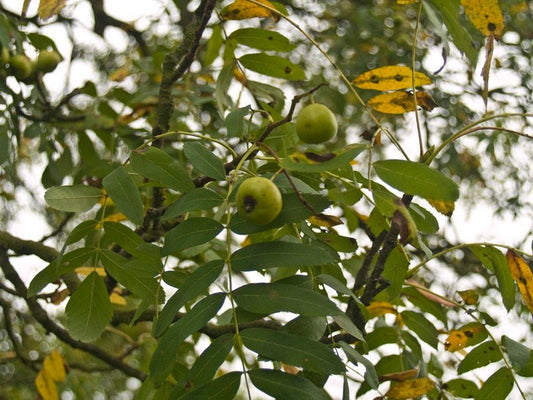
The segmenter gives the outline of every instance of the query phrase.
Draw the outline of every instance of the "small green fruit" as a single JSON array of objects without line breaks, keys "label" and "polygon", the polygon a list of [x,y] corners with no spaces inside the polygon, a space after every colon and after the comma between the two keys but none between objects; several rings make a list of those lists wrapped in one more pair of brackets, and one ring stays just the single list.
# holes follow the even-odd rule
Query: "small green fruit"
[{"label": "small green fruit", "polygon": [[296,120],[296,131],[298,136],[303,143],[314,144],[322,143],[329,140],[335,136],[338,128],[335,116],[325,105],[314,103],[303,108],[300,112]]},{"label": "small green fruit", "polygon": [[0,53],[0,68],[4,68],[6,64],[8,64],[10,60],[10,54],[8,48],[4,46],[4,47],[1,48]]},{"label": "small green fruit", "polygon": [[36,69],[41,72],[46,73],[54,71],[59,63],[60,63],[62,59],[60,54],[55,51],[47,51],[45,50],[40,52],[38,56],[36,65]]},{"label": "small green fruit", "polygon": [[254,177],[244,180],[237,190],[236,197],[236,201],[238,212],[245,220],[257,225],[266,225],[273,221],[280,213],[282,206],[282,196],[277,186],[269,179],[261,177]]},{"label": "small green fruit", "polygon": [[22,54],[18,54],[11,57],[9,62],[10,66],[10,70],[13,75],[19,80],[25,79],[29,77],[33,74],[33,69],[31,61],[28,57]]}]

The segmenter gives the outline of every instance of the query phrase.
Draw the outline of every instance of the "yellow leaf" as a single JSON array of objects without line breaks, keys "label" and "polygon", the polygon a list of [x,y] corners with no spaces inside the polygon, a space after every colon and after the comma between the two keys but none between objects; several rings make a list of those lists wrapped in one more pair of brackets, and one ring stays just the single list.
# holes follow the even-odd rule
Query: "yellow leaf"
[{"label": "yellow leaf", "polygon": [[110,300],[112,304],[121,305],[127,305],[127,301],[124,298],[124,297],[119,294],[115,292],[112,292],[110,296]]},{"label": "yellow leaf", "polygon": [[403,399],[416,398],[425,394],[432,390],[435,386],[434,382],[428,378],[417,378],[419,379],[408,380],[391,385],[390,390],[386,393],[386,397],[390,399]]},{"label": "yellow leaf", "polygon": [[533,313],[533,273],[525,260],[512,250],[508,250],[506,254],[507,262],[510,269],[511,275],[517,284],[520,292],[529,310]]},{"label": "yellow leaf", "polygon": [[63,382],[66,377],[66,370],[65,368],[66,362],[62,356],[56,348],[44,359],[43,366],[43,370],[53,381],[58,382]]},{"label": "yellow leaf", "polygon": [[[412,77],[413,73],[412,69],[406,66],[387,66],[371,70],[364,73],[355,78],[352,83],[359,88],[364,89],[371,89],[383,91],[397,90],[411,88],[412,86]],[[421,72],[415,72],[415,86],[419,86],[428,85],[432,83],[431,79]]]},{"label": "yellow leaf", "polygon": [[[273,13],[268,9],[247,0],[235,0],[235,1],[222,9],[221,14],[223,20],[240,20],[258,17],[261,18],[273,17],[276,21],[280,18],[278,15]],[[275,9],[272,3],[266,0],[257,0],[258,2]]]},{"label": "yellow leaf", "polygon": [[66,0],[40,0],[38,11],[38,15],[41,19],[45,20],[53,16],[58,14],[65,5]]},{"label": "yellow leaf", "polygon": [[450,331],[449,335],[444,344],[446,350],[452,352],[465,348],[476,342],[476,334],[483,332],[483,327],[481,324],[473,323],[465,326],[458,330],[454,330]]},{"label": "yellow leaf", "polygon": [[109,77],[109,80],[116,82],[121,82],[129,75],[130,71],[130,66],[126,65],[112,72]]},{"label": "yellow leaf", "polygon": [[[368,101],[368,105],[377,111],[388,114],[402,114],[406,112],[415,111],[416,107],[412,93],[403,91],[396,91],[398,92],[387,93],[378,95],[372,98]],[[430,111],[437,106],[436,104],[430,95],[426,92],[421,91],[416,93],[416,97],[417,101],[416,105],[428,111]]]},{"label": "yellow leaf", "polygon": [[35,384],[37,391],[43,400],[59,400],[59,397],[56,385],[52,378],[42,369],[37,375],[35,379]]},{"label": "yellow leaf", "polygon": [[127,220],[127,217],[122,213],[113,213],[115,214],[111,214],[104,218],[104,221],[118,222],[122,221]]},{"label": "yellow leaf", "polygon": [[96,271],[99,276],[104,277],[107,275],[104,269],[105,268],[100,267],[94,268],[96,267],[88,266],[83,266],[75,269],[76,273],[81,275],[88,276],[91,272]]},{"label": "yellow leaf", "polygon": [[382,301],[375,301],[370,304],[367,308],[369,314],[369,318],[380,316],[387,314],[392,314],[397,315],[398,313],[394,306],[391,303]]},{"label": "yellow leaf", "polygon": [[485,36],[489,36],[493,35],[498,39],[502,34],[504,25],[503,20],[503,15],[498,0],[460,0],[466,14],[475,27]]},{"label": "yellow leaf", "polygon": [[417,3],[420,1],[418,0],[397,0],[397,4],[401,5],[405,5],[410,4]]},{"label": "yellow leaf", "polygon": [[446,216],[451,217],[454,211],[455,206],[454,202],[443,201],[433,200],[427,200],[432,207],[434,208],[440,213]]},{"label": "yellow leaf", "polygon": [[337,225],[339,225],[343,224],[342,220],[336,216],[324,214],[320,214],[312,216],[307,219],[311,224],[318,226],[330,228],[330,229]]}]

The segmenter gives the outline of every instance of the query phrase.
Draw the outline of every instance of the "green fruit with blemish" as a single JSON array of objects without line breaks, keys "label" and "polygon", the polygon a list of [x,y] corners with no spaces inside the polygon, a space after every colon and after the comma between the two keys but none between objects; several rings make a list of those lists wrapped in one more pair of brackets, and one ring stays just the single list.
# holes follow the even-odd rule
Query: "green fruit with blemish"
[{"label": "green fruit with blemish", "polygon": [[261,177],[252,177],[243,181],[239,187],[236,194],[236,202],[238,213],[246,220],[256,225],[266,225],[273,221],[279,214],[282,208],[282,196],[277,186],[269,179]]},{"label": "green fruit with blemish", "polygon": [[328,141],[336,135],[338,128],[337,122],[335,116],[327,106],[317,103],[313,103],[303,108],[298,115],[296,122],[296,131],[299,138],[302,142],[310,144],[316,144]]},{"label": "green fruit with blemish", "polygon": [[37,58],[36,67],[37,71],[45,73],[51,72],[55,70],[57,66],[62,60],[61,56],[58,52],[54,51],[49,51],[45,50],[40,52]]},{"label": "green fruit with blemish", "polygon": [[10,58],[9,64],[10,66],[10,71],[13,75],[13,76],[19,80],[25,79],[29,77],[33,74],[33,69],[31,61],[28,57],[22,54],[17,54]]}]

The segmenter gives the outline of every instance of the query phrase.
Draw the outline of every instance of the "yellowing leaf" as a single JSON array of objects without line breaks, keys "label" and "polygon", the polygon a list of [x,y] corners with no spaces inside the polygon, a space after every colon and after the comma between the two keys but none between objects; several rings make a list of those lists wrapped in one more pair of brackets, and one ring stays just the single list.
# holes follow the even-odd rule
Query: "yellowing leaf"
[{"label": "yellowing leaf", "polygon": [[419,370],[416,368],[417,369],[412,369],[404,371],[393,373],[382,375],[381,374],[378,378],[380,382],[391,381],[397,381],[399,382],[408,380],[414,378],[418,374]]},{"label": "yellowing leaf", "polygon": [[104,277],[107,275],[104,269],[105,268],[100,267],[94,268],[96,267],[88,266],[83,266],[75,269],[76,273],[81,275],[88,276],[91,272],[96,271],[98,275]]},{"label": "yellowing leaf", "polygon": [[342,220],[336,216],[332,215],[322,214],[323,213],[316,215],[312,216],[307,219],[311,224],[318,226],[326,227],[331,229],[332,228],[337,225],[339,225],[343,224]]},{"label": "yellowing leaf", "polygon": [[110,296],[110,300],[112,304],[121,305],[127,305],[127,301],[124,298],[124,297],[119,294],[115,292],[112,292]]},{"label": "yellowing leaf", "polygon": [[480,324],[468,324],[468,325],[458,330],[454,330],[450,331],[449,335],[444,344],[446,350],[452,352],[465,348],[476,342],[476,335],[483,332],[483,326]]},{"label": "yellowing leaf", "polygon": [[37,391],[43,400],[59,400],[59,397],[56,385],[52,378],[42,369],[37,375],[35,379],[35,384]]},{"label": "yellowing leaf", "polygon": [[417,378],[419,379],[408,380],[391,385],[390,390],[386,393],[386,397],[390,399],[401,399],[416,398],[425,394],[432,390],[435,386],[434,382],[428,378]]},{"label": "yellowing leaf", "polygon": [[38,15],[41,19],[45,20],[53,16],[58,14],[65,5],[66,0],[40,0],[38,11]]},{"label": "yellowing leaf", "polygon": [[512,250],[508,250],[506,254],[507,263],[510,269],[511,275],[517,284],[520,292],[528,309],[533,313],[533,273],[525,260]]},{"label": "yellowing leaf", "polygon": [[[221,11],[221,15],[224,20],[240,20],[253,18],[257,17],[262,18],[273,17],[277,21],[280,17],[266,8],[256,4],[247,0],[235,0],[234,2],[225,7]],[[258,2],[270,7],[275,8],[268,0],[257,0]]]},{"label": "yellowing leaf", "polygon": [[382,301],[375,301],[370,304],[367,308],[367,310],[369,314],[369,318],[380,316],[387,314],[392,314],[397,315],[398,313],[394,306],[391,303]]},{"label": "yellowing leaf", "polygon": [[405,5],[410,4],[417,3],[420,1],[418,0],[397,0],[397,4],[401,5]]},{"label": "yellowing leaf", "polygon": [[446,216],[451,217],[454,211],[455,207],[455,203],[453,202],[443,201],[431,200],[427,200],[432,207],[434,208],[440,213]]},{"label": "yellowing leaf", "polygon": [[22,8],[21,14],[22,18],[26,18],[26,14],[29,7],[30,3],[31,0],[24,0],[24,2]]},{"label": "yellowing leaf", "polygon": [[109,76],[109,80],[116,82],[121,82],[129,75],[130,71],[130,66],[126,65],[112,72]]},{"label": "yellowing leaf", "polygon": [[465,304],[469,305],[473,305],[477,304],[479,296],[479,294],[473,289],[469,289],[467,290],[459,291],[457,292]]},{"label": "yellowing leaf", "polygon": [[498,0],[460,0],[466,14],[475,27],[485,36],[489,36],[493,35],[498,39],[502,34],[504,25],[503,20],[503,15]]},{"label": "yellowing leaf", "polygon": [[[364,89],[370,89],[383,91],[387,91],[405,89],[412,87],[412,77],[413,73],[412,69],[406,66],[387,66],[371,70],[364,73],[355,78],[352,83],[359,88]],[[421,72],[415,72],[415,86],[420,86],[427,85],[432,83],[431,79]]]},{"label": "yellowing leaf", "polygon": [[66,362],[62,356],[56,348],[44,359],[43,366],[43,371],[47,373],[52,380],[56,382],[63,382],[66,377],[66,370],[65,368]]},{"label": "yellowing leaf", "polygon": [[421,91],[416,93],[417,102],[415,103],[412,93],[403,91],[396,91],[398,92],[387,93],[378,95],[372,98],[368,101],[368,105],[377,111],[388,114],[402,114],[406,112],[415,111],[417,105],[418,106],[430,112],[437,105],[429,94],[429,93]]}]

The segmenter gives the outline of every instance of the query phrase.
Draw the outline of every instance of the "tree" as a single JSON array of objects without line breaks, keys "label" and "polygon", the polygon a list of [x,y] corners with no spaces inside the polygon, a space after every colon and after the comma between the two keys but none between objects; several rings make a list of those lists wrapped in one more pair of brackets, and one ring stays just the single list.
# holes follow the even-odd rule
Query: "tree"
[{"label": "tree", "polygon": [[[3,5],[0,17],[2,122],[0,130],[0,185],[4,212],[0,241],[2,329],[2,397],[56,399],[62,391],[79,398],[101,395],[164,399],[301,398],[427,398],[525,399],[533,372],[533,354],[530,347],[533,274],[529,266],[531,231],[523,231],[521,241],[511,244],[503,231],[499,242],[466,242],[453,232],[468,230],[468,223],[451,215],[489,203],[486,213],[513,217],[517,223],[531,215],[529,151],[531,147],[531,58],[533,2],[501,0],[318,2],[243,0],[218,2],[214,0],[161,2],[158,13],[140,24],[125,23],[98,0],[76,2],[40,0],[38,11],[30,0],[14,11]],[[244,180],[256,176],[269,179],[281,191],[281,212],[237,213],[236,192]],[[295,121],[301,109],[312,103],[322,104],[335,114],[336,124],[326,111],[318,121],[305,126],[308,145],[298,138]],[[29,240],[13,224],[30,211],[44,219],[50,229],[38,240]],[[254,208],[268,185],[239,195],[240,209]],[[29,277],[25,255],[45,263],[39,272]],[[92,8],[94,24],[87,19],[86,7]],[[328,125],[326,134],[316,129],[316,123]]]}]

